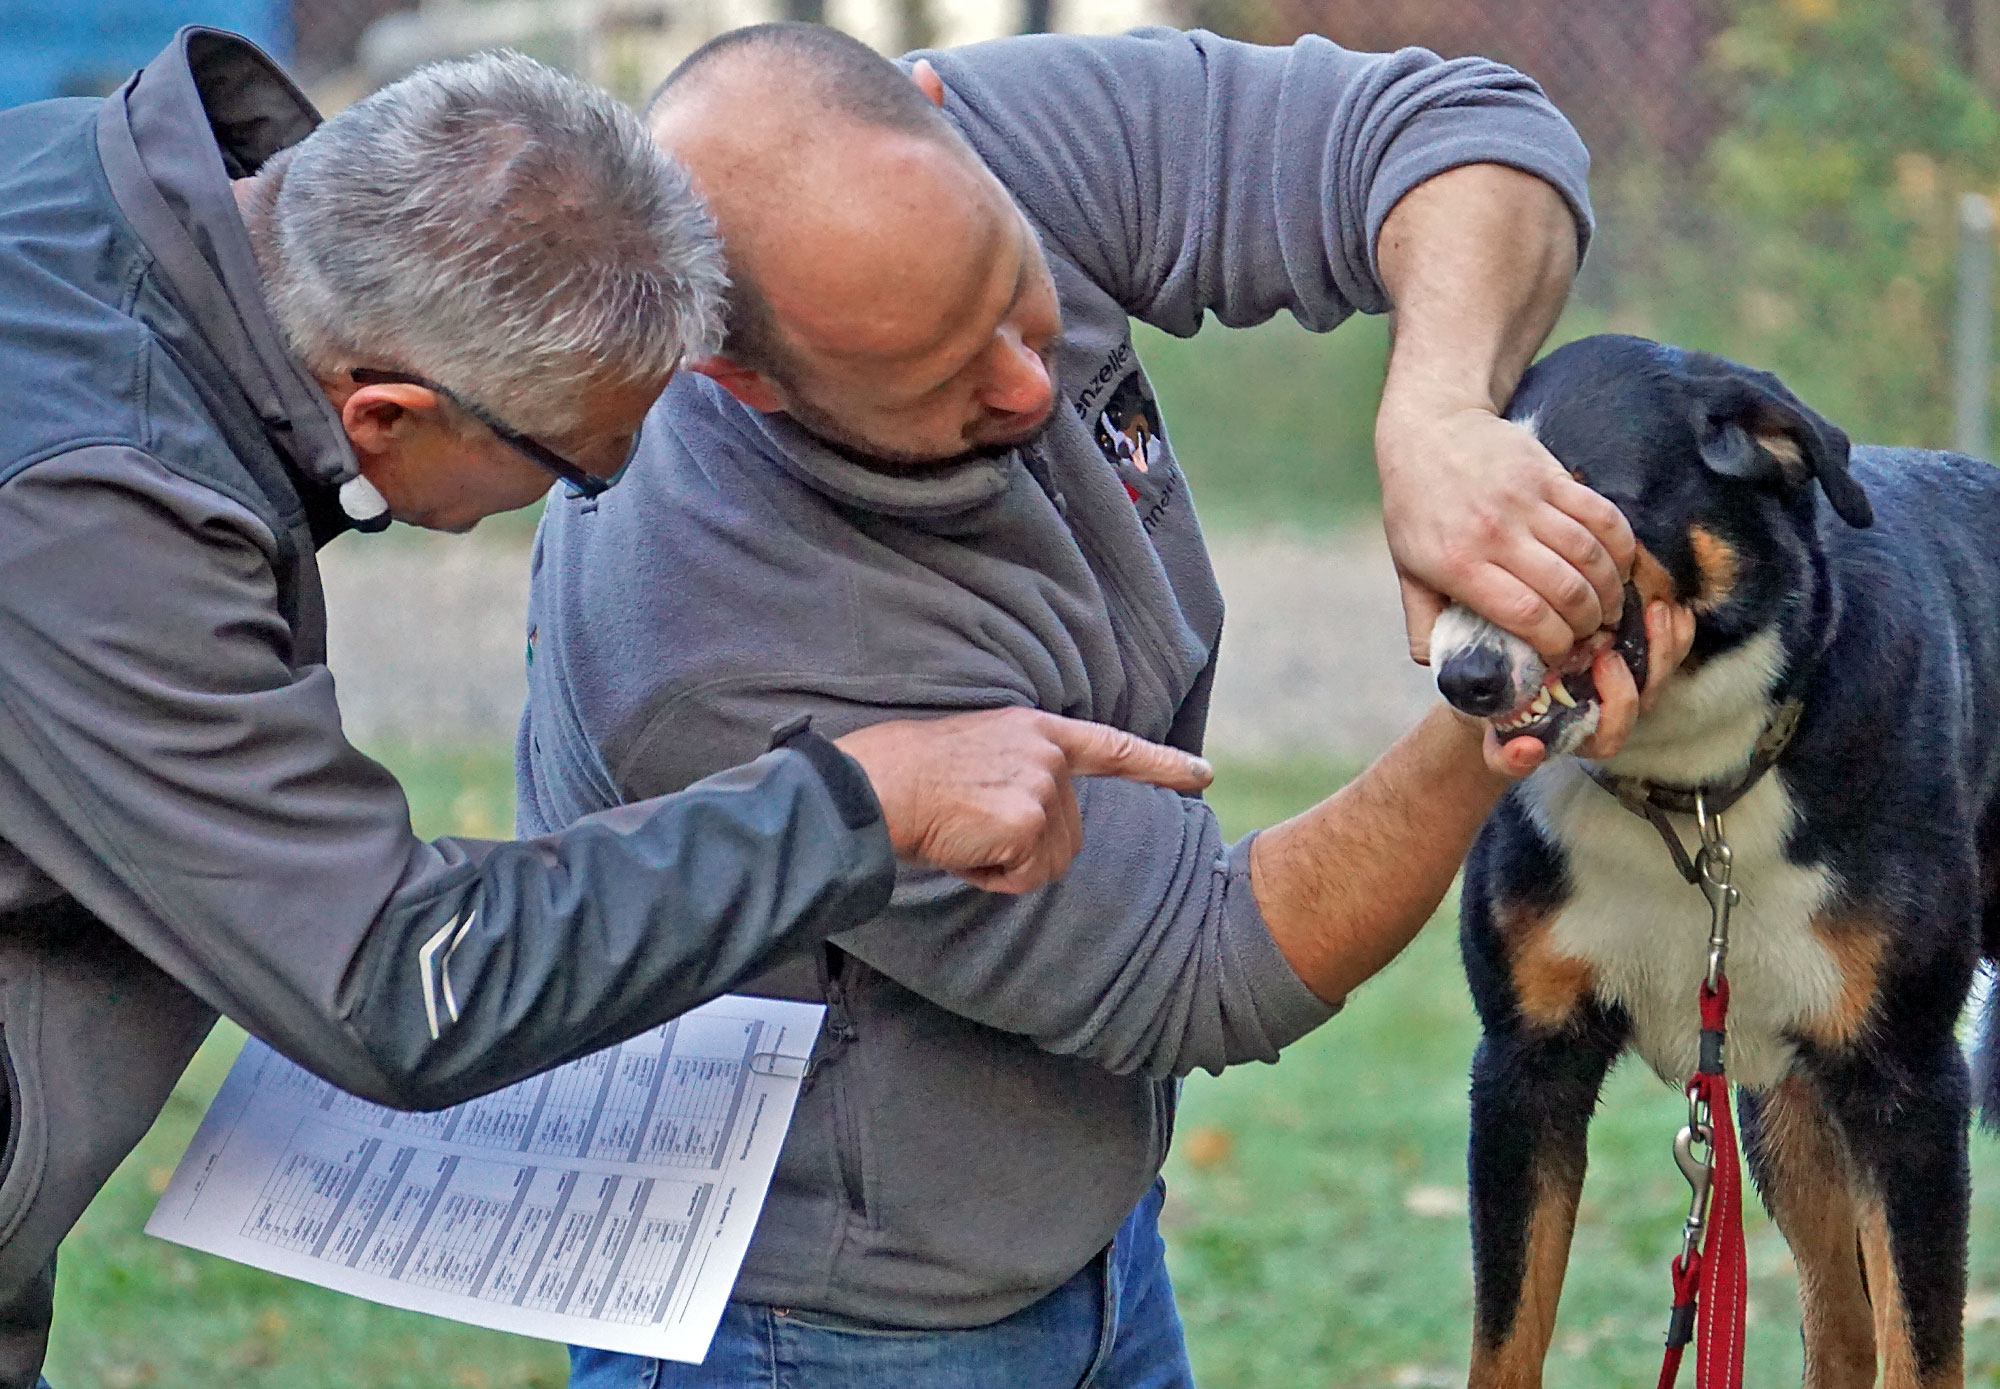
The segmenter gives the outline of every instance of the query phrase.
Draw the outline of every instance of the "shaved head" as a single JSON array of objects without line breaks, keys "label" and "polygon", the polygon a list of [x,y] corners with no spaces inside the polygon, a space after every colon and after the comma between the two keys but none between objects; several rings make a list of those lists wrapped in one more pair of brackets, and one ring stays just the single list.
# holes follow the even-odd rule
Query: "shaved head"
[{"label": "shaved head", "polygon": [[[788,365],[785,339],[758,263],[774,241],[796,241],[815,232],[830,232],[854,249],[865,247],[873,231],[861,193],[876,183],[924,180],[925,167],[962,176],[946,183],[976,183],[984,169],[939,108],[903,70],[858,40],[832,28],[806,23],[772,23],[739,28],[713,39],[685,59],[658,88],[646,106],[646,121],[670,152],[703,170],[702,189],[722,224],[731,251],[725,352],[740,362],[779,373]],[[839,213],[846,203],[845,228],[801,225],[815,210]],[[833,271],[822,245],[815,256],[817,281]],[[772,219],[794,219],[785,236],[764,234]],[[894,138],[857,142],[861,131]]]},{"label": "shaved head", "polygon": [[648,119],[662,106],[698,89],[701,82],[734,62],[780,66],[801,88],[796,93],[821,110],[833,110],[860,124],[955,141],[959,138],[935,105],[914,88],[907,74],[865,44],[837,30],[814,24],[790,22],[753,25],[729,31],[701,46],[675,68],[655,92],[645,109]]},{"label": "shaved head", "polygon": [[943,84],[927,61],[906,72],[850,37],[820,26],[774,23],[732,31],[698,50],[672,74],[647,107],[647,123],[657,143],[690,173],[722,234],[730,281],[722,352],[694,366],[756,409],[783,413],[840,448],[890,463],[928,463],[1016,446],[1047,422],[1052,404],[1049,363],[1060,324],[1053,283],[1036,231],[942,110]]}]

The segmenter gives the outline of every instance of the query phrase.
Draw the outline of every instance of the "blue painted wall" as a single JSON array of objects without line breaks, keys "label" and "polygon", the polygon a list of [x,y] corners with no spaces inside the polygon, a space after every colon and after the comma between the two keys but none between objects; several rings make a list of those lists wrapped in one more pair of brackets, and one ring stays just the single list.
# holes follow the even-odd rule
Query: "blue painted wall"
[{"label": "blue painted wall", "polygon": [[0,0],[0,107],[63,95],[97,95],[108,91],[157,54],[182,24],[197,23],[233,30],[252,38],[282,61],[289,58],[292,45],[291,0]]}]

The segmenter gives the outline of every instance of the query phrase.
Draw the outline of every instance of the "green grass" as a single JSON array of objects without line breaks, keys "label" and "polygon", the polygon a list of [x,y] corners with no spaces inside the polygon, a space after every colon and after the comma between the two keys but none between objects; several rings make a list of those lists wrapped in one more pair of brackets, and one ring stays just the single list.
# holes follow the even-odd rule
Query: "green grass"
[{"label": "green grass", "polygon": [[[1327,1027],[1289,1050],[1283,1062],[1190,1079],[1183,1104],[1166,1218],[1170,1256],[1200,1381],[1209,1389],[1299,1389],[1463,1383],[1471,1281],[1462,1203],[1466,1065],[1476,1033],[1445,918]],[[59,1389],[529,1389],[563,1384],[560,1348],[378,1307],[146,1238],[140,1229],[241,1039],[226,1025],[210,1040],[155,1127],[64,1245],[50,1376]],[[1682,1113],[1676,1096],[1635,1066],[1614,1074],[1592,1134],[1591,1169],[1549,1371],[1554,1388],[1651,1383],[1664,1319],[1665,1269],[1686,1197],[1668,1152]],[[492,833],[511,818],[511,783],[505,754],[388,754],[407,784],[420,828]],[[1749,1384],[1798,1382],[1796,1286],[1784,1247],[1752,1203]],[[2000,1385],[2000,1151],[1976,1136],[1970,1383]],[[1224,766],[1212,797],[1232,835],[1278,820],[1334,789],[1343,771],[1304,762],[1277,767]]]},{"label": "green grass", "polygon": [[[1169,1255],[1199,1381],[1207,1389],[1317,1389],[1464,1384],[1471,1313],[1470,1254],[1463,1207],[1467,1064],[1478,1033],[1456,955],[1453,902],[1421,938],[1324,1028],[1289,1049],[1279,1063],[1190,1078],[1181,1109],[1166,1218]],[[1613,1073],[1591,1131],[1590,1167],[1546,1381],[1554,1389],[1652,1383],[1657,1375],[1667,1299],[1666,1261],[1676,1249],[1688,1192],[1670,1157],[1670,1141],[1686,1114],[1680,1096],[1631,1059]],[[1750,1287],[1746,1384],[1799,1383],[1801,1368],[1795,1274],[1782,1239],[1751,1196],[1746,1217]],[[1976,1131],[1967,1383],[2000,1386],[2000,1145]],[[1310,771],[1252,776],[1250,798],[1221,777],[1216,804],[1232,835],[1266,822],[1285,789],[1309,785]]]}]

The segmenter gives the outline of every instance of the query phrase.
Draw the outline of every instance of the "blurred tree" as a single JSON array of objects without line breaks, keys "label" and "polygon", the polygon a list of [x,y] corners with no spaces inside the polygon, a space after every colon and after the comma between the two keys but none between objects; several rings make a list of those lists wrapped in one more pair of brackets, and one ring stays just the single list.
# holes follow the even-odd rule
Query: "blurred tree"
[{"label": "blurred tree", "polygon": [[1958,194],[2000,191],[2000,4],[1993,0],[1632,0],[1583,6],[1569,0],[1184,0],[1188,19],[1243,38],[1282,43],[1311,31],[1364,50],[1420,44],[1450,56],[1482,53],[1534,75],[1592,146],[1599,231],[1570,327],[1611,325],[1726,353],[1774,370],[1861,438],[1942,445],[1951,435],[1949,348]]},{"label": "blurred tree", "polygon": [[1962,66],[1972,73],[1989,94],[2000,93],[2000,11],[1988,0],[1930,0],[1948,30]]},{"label": "blurred tree", "polygon": [[1780,371],[1801,395],[1865,438],[1943,446],[1951,435],[1949,348],[1958,194],[1993,190],[2000,175],[2000,112],[1969,70],[1957,46],[1903,3],[1839,3],[1835,0],[1742,0],[1710,49],[1708,64],[1734,109],[1690,186],[1677,187],[1638,166],[1608,173],[1609,203],[1628,242],[1653,224],[1676,226],[1680,234],[1656,239],[1657,253],[1607,289],[1613,313],[1679,340],[1718,350]]}]

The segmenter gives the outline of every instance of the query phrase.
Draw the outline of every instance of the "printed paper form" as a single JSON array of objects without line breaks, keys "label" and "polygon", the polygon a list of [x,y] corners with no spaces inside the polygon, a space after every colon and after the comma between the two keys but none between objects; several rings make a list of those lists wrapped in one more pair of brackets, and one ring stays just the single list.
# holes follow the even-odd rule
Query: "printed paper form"
[{"label": "printed paper form", "polygon": [[515,1333],[682,1361],[701,1361],[718,1323],[765,1197],[824,1008],[820,1005],[728,995],[644,1035],[476,1101],[435,1113],[399,1113],[344,1094],[253,1039],[246,1044],[146,1227],[154,1236],[383,1303]]}]

